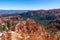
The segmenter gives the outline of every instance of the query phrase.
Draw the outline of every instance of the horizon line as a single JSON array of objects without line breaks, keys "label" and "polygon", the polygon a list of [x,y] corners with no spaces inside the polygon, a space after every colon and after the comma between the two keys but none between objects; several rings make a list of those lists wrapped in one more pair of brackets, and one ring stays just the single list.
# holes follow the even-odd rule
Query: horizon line
[{"label": "horizon line", "polygon": [[[56,9],[60,9],[60,8],[51,8],[49,9],[29,9],[32,10],[51,10]],[[30,10],[28,9],[0,9],[1,10]]]}]

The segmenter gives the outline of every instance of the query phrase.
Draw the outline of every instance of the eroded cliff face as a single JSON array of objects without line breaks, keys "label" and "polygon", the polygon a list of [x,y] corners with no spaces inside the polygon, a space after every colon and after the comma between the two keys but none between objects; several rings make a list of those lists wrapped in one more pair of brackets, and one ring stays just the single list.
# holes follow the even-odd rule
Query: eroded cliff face
[{"label": "eroded cliff face", "polygon": [[[3,32],[0,36],[0,40],[57,40],[57,37],[56,35],[52,34],[52,35],[47,32],[45,26],[42,25],[36,22],[32,19],[26,19],[28,20],[23,20],[18,23],[15,27],[14,31],[11,31],[11,30]],[[59,38],[60,38],[59,36],[58,39],[60,40]]]}]

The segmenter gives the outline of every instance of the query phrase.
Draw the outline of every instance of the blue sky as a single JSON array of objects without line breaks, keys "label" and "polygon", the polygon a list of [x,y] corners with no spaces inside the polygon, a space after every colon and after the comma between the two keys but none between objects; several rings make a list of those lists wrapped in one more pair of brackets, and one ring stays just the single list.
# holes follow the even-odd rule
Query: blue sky
[{"label": "blue sky", "polygon": [[45,10],[48,9],[53,9],[60,8],[60,0],[0,0],[0,11],[1,9],[4,10],[34,10],[45,9]]}]

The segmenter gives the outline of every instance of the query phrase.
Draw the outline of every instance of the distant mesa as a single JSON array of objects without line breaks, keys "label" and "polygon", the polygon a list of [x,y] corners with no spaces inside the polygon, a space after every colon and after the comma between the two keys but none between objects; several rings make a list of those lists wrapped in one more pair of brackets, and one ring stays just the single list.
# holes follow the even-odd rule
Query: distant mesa
[{"label": "distant mesa", "polygon": [[18,16],[19,15],[23,17],[24,19],[31,18],[39,20],[49,20],[60,19],[60,9],[53,9],[49,10],[0,10],[0,16],[4,17],[7,16]]}]

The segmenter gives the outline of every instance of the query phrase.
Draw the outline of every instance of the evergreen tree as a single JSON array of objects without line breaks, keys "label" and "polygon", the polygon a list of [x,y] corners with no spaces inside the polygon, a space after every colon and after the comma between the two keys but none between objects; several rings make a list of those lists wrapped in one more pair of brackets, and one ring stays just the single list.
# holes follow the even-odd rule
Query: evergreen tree
[{"label": "evergreen tree", "polygon": [[11,21],[7,20],[7,28],[10,29],[10,22]]}]

